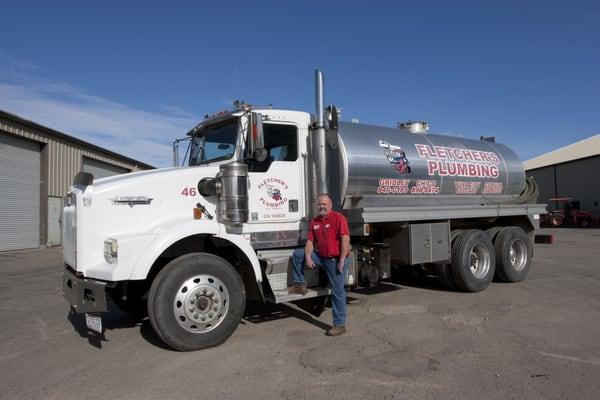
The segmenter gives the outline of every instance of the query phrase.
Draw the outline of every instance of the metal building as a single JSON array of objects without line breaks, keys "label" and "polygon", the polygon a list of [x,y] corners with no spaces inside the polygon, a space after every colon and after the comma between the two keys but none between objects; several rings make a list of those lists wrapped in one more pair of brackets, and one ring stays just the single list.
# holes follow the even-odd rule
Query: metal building
[{"label": "metal building", "polygon": [[598,177],[600,173],[600,134],[591,137],[523,162],[527,176],[533,176],[540,187],[539,203],[549,203],[549,210],[553,206],[549,199],[566,197],[580,202],[581,209],[592,212],[595,218],[600,217],[600,186]]},{"label": "metal building", "polygon": [[95,178],[154,168],[149,165],[118,154],[4,111],[0,110],[0,251],[22,249],[57,245],[61,243],[60,221],[63,196],[77,173],[82,170],[93,174]]}]

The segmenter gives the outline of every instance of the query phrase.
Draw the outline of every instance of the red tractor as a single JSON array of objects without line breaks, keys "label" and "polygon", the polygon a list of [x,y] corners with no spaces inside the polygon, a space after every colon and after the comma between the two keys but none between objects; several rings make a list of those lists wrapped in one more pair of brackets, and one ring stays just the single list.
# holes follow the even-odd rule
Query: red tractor
[{"label": "red tractor", "polygon": [[596,222],[592,216],[591,212],[582,210],[580,208],[580,201],[569,198],[552,198],[548,200],[553,203],[553,209],[547,214],[542,214],[540,222],[543,226],[555,227],[569,226],[578,226],[584,228],[589,227]]}]

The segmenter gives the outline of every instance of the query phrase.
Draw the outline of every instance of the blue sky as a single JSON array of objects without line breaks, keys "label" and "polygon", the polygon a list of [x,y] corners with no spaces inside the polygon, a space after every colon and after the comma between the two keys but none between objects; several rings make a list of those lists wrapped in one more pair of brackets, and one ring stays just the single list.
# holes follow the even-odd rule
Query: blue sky
[{"label": "blue sky", "polygon": [[188,2],[84,2],[4,0],[0,28],[0,108],[155,166],[169,166],[171,142],[185,133],[206,114],[230,107],[233,99],[239,98],[251,103],[314,112],[313,76],[315,67],[325,71],[326,101],[342,107],[342,119],[389,126],[408,119],[429,120],[432,132],[472,137],[491,136],[515,149],[523,160],[600,133],[600,1],[359,1]]}]

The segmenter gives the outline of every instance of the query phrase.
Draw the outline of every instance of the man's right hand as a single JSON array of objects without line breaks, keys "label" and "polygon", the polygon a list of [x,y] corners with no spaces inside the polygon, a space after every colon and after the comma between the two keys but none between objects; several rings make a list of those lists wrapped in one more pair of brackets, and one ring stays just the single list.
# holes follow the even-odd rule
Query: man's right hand
[{"label": "man's right hand", "polygon": [[315,269],[316,267],[316,266],[312,259],[312,254],[307,254],[305,258],[305,262],[307,267],[311,269]]}]

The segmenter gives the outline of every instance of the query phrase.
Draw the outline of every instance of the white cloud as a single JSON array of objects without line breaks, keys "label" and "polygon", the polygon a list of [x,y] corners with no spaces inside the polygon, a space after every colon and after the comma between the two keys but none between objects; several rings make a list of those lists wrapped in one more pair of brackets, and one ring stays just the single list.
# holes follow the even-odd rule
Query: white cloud
[{"label": "white cloud", "polygon": [[4,52],[0,50],[0,68],[7,70],[30,72],[37,71],[41,69],[39,66],[34,64],[15,59]]},{"label": "white cloud", "polygon": [[[23,78],[12,82],[0,81],[0,108],[6,111],[132,158],[159,167],[171,166],[171,144],[174,139],[181,137],[201,119],[182,109],[170,106],[162,106],[159,112],[140,109],[88,94],[84,90],[62,83],[55,83],[32,76],[28,84]],[[20,74],[31,74],[37,67],[33,65],[15,60],[0,52],[0,73],[9,69],[18,69]]]}]

